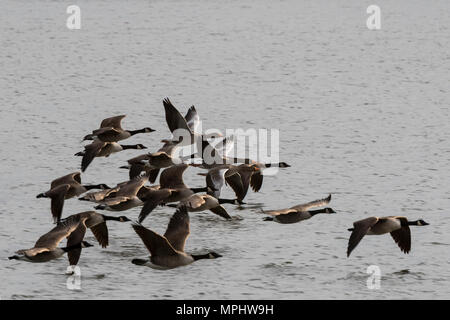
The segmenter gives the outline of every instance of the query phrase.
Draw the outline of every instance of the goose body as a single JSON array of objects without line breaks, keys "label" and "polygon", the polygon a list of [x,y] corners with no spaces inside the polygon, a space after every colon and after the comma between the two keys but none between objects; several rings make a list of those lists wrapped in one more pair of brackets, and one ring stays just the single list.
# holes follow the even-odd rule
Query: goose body
[{"label": "goose body", "polygon": [[189,219],[188,213],[186,207],[180,207],[171,218],[164,236],[162,236],[151,230],[139,224],[133,224],[132,226],[147,248],[151,255],[149,260],[139,259],[133,259],[132,263],[159,269],[169,269],[187,265],[197,260],[207,258],[211,259],[221,257],[220,255],[214,252],[210,252],[204,255],[191,255],[184,252],[185,243],[190,232]]},{"label": "goose body", "polygon": [[138,130],[124,130],[121,125],[122,120],[127,116],[125,115],[121,115],[104,119],[101,123],[100,128],[93,131],[92,134],[85,136],[83,140],[92,140],[96,139],[100,140],[104,142],[117,142],[128,138],[136,134],[141,133],[148,133],[156,131],[148,127]]},{"label": "goose body", "polygon": [[36,196],[38,198],[51,198],[51,210],[54,222],[58,222],[61,218],[63,208],[64,204],[64,200],[80,195],[91,189],[110,189],[106,184],[90,185],[81,185],[81,176],[80,172],[75,172],[56,179],[51,182],[51,189],[47,191]]},{"label": "goose body", "polygon": [[263,220],[277,222],[283,224],[297,223],[298,222],[309,219],[316,214],[321,213],[325,213],[330,214],[336,212],[331,208],[327,208],[316,210],[311,210],[311,209],[327,205],[331,200],[331,194],[326,198],[312,201],[307,203],[294,206],[290,208],[285,209],[264,211],[262,212],[271,215]]},{"label": "goose body", "polygon": [[404,253],[409,253],[411,248],[411,235],[409,226],[424,226],[429,224],[421,219],[414,221],[408,221],[407,217],[399,216],[388,216],[386,217],[370,217],[353,223],[354,227],[349,229],[352,233],[349,239],[347,251],[347,257],[349,256],[365,235],[382,235],[388,233],[390,233],[392,237],[399,247]]}]

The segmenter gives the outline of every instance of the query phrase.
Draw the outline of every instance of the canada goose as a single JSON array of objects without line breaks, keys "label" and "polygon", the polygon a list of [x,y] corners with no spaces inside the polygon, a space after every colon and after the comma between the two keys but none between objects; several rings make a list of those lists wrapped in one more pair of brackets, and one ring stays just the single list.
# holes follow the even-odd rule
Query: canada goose
[{"label": "canada goose", "polygon": [[[33,248],[29,249],[20,250],[16,252],[16,255],[9,257],[10,260],[15,259],[30,262],[46,262],[61,257],[64,253],[68,252],[70,264],[75,265],[77,264],[81,248],[91,247],[92,245],[85,241],[83,241],[84,235],[82,228],[78,228],[80,224],[84,222],[88,217],[77,216],[72,219],[60,223],[47,233],[43,235],[38,239]],[[59,248],[58,245],[64,238],[68,238],[66,247]]]},{"label": "canada goose", "polygon": [[142,175],[131,180],[127,183],[121,185],[117,192],[115,192],[102,200],[100,205],[96,206],[95,209],[102,210],[118,211],[122,211],[130,209],[138,206],[143,205],[143,201],[137,196],[139,191],[148,180],[148,175]]},{"label": "canada goose", "polygon": [[168,188],[160,188],[160,186],[154,187],[147,187],[143,186],[138,193],[138,197],[143,202],[143,206],[140,213],[138,218],[138,222],[141,223],[153,210],[155,208],[159,205],[167,203],[170,199],[176,197],[180,191],[180,190]]},{"label": "canada goose", "polygon": [[76,153],[75,156],[82,156],[81,170],[84,172],[95,157],[108,157],[112,154],[123,150],[132,149],[147,149],[143,144],[127,145],[119,144],[115,142],[104,142],[100,140],[95,140],[90,144],[85,146],[83,151]]},{"label": "canada goose", "polygon": [[119,168],[129,169],[130,180],[137,176],[144,170],[149,175],[149,182],[154,183],[158,175],[160,169],[164,168],[169,167],[175,164],[181,163],[181,159],[174,157],[174,153],[177,147],[178,142],[169,140],[161,140],[164,144],[158,151],[154,153],[150,153],[138,156],[128,160],[128,166],[123,166]]},{"label": "canada goose", "polygon": [[138,130],[122,130],[121,123],[122,119],[126,117],[126,115],[121,115],[104,119],[101,123],[100,128],[93,131],[92,134],[86,135],[83,140],[93,140],[96,138],[104,142],[117,142],[128,138],[136,134],[141,133],[148,133],[156,131],[148,127]]},{"label": "canada goose", "polygon": [[189,216],[186,207],[179,207],[171,218],[164,236],[162,236],[150,230],[139,224],[133,224],[132,226],[147,248],[151,255],[149,260],[139,259],[133,259],[131,263],[138,265],[143,265],[158,269],[168,269],[186,265],[200,259],[214,259],[222,256],[212,251],[203,255],[197,255],[185,254],[184,249],[186,240],[190,233],[189,220]]},{"label": "canada goose", "polygon": [[[212,196],[206,194],[206,195],[194,194],[180,202],[179,206],[185,206],[189,212],[199,212],[209,210],[214,213],[226,219],[233,219],[227,212],[224,207],[220,206],[219,200]],[[176,205],[174,205],[167,205],[172,207]]]},{"label": "canada goose", "polygon": [[[175,140],[180,141],[180,146],[186,146],[194,144],[201,140],[220,136],[224,136],[219,132],[207,134],[203,134],[198,131],[200,124],[200,119],[194,106],[191,106],[188,112],[184,118],[180,112],[176,109],[168,98],[163,99],[163,103],[165,110],[165,115],[167,124],[174,137]],[[190,139],[184,140],[185,137],[189,137]]]},{"label": "canada goose", "polygon": [[127,222],[131,220],[125,216],[119,216],[117,217],[104,215],[93,211],[87,211],[76,214],[70,216],[64,219],[62,219],[60,223],[74,223],[74,221],[79,221],[80,223],[77,230],[80,232],[78,238],[85,234],[87,228],[91,229],[92,232],[99,243],[105,249],[109,244],[109,239],[108,230],[106,222],[109,221]]},{"label": "canada goose", "polygon": [[425,226],[430,224],[421,219],[414,221],[408,221],[407,217],[397,216],[388,216],[386,217],[370,217],[353,223],[354,228],[347,229],[352,232],[352,233],[349,239],[347,253],[347,258],[365,235],[380,235],[390,233],[392,237],[399,247],[405,254],[410,252],[411,246],[411,235],[409,226]]},{"label": "canada goose", "polygon": [[273,221],[284,224],[296,223],[310,218],[315,215],[321,213],[325,213],[329,214],[336,213],[332,208],[326,208],[315,210],[310,210],[310,209],[326,205],[330,202],[331,198],[331,194],[326,198],[322,199],[313,201],[308,203],[302,204],[285,209],[277,210],[264,211],[262,212],[273,216],[274,217],[267,217],[263,220],[268,221]]},{"label": "canada goose", "polygon": [[64,200],[80,195],[85,192],[92,189],[110,189],[106,184],[88,185],[81,185],[81,176],[80,172],[74,172],[59,178],[52,181],[50,190],[39,194],[35,197],[40,198],[51,198],[51,210],[53,218],[55,223],[60,220],[64,204]]}]

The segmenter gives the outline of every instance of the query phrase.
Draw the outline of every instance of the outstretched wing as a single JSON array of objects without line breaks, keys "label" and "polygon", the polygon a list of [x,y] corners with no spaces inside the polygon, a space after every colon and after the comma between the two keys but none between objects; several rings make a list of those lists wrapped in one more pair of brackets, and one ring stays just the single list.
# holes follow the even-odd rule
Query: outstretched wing
[{"label": "outstretched wing", "polygon": [[328,204],[331,200],[331,193],[327,198],[316,200],[303,204],[297,205],[290,208],[293,209],[294,209],[298,211],[307,211],[312,208],[323,206]]},{"label": "outstretched wing", "polygon": [[121,124],[122,119],[126,117],[126,115],[118,115],[120,116],[116,116],[104,119],[101,123],[100,127],[102,128],[109,127],[120,129],[122,129]]},{"label": "outstretched wing", "polygon": [[173,105],[168,98],[163,99],[163,104],[165,109],[165,113],[166,121],[170,131],[171,131],[173,134],[175,130],[179,129],[183,129],[188,130],[190,133],[191,131],[186,121],[186,120],[180,113]]},{"label": "outstretched wing", "polygon": [[349,239],[347,251],[347,258],[350,254],[359,243],[363,237],[367,234],[368,230],[377,223],[379,219],[376,217],[371,217],[353,223],[354,228],[351,235]]},{"label": "outstretched wing", "polygon": [[171,218],[164,236],[172,245],[176,250],[184,252],[185,243],[190,232],[189,217],[186,206],[180,206]]},{"label": "outstretched wing", "polygon": [[188,111],[185,117],[185,119],[189,128],[192,131],[190,132],[200,133],[202,132],[198,132],[198,128],[200,124],[200,118],[194,106],[191,106]]},{"label": "outstretched wing", "polygon": [[148,250],[152,256],[166,256],[175,255],[179,254],[176,251],[165,237],[163,237],[149,229],[148,229],[143,226],[139,224],[132,224],[132,226],[135,231],[141,239]]}]

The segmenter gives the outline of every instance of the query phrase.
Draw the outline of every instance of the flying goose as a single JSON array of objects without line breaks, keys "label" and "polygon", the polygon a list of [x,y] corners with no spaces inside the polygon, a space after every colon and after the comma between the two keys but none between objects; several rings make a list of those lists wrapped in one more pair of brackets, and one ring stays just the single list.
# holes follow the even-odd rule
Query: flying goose
[{"label": "flying goose", "polygon": [[[221,206],[219,200],[212,196],[206,194],[204,195],[194,194],[180,202],[178,206],[183,206],[187,208],[188,212],[199,212],[209,210],[214,213],[226,219],[233,219],[227,212],[223,206]],[[177,206],[175,205],[169,205],[167,206]]]},{"label": "flying goose", "polygon": [[85,146],[83,151],[76,153],[75,156],[82,156],[81,171],[84,172],[95,157],[108,157],[112,154],[123,150],[132,149],[147,149],[143,144],[127,145],[119,144],[116,142],[104,142],[100,140],[95,140],[90,144]]},{"label": "flying goose", "polygon": [[331,208],[326,208],[315,210],[310,210],[313,208],[324,206],[330,202],[331,198],[331,194],[326,198],[322,199],[313,201],[308,203],[302,204],[285,209],[278,210],[262,211],[267,214],[272,215],[272,217],[267,217],[263,220],[268,221],[273,221],[284,224],[296,223],[310,218],[315,215],[320,213],[324,213],[331,214],[336,212]]},{"label": "flying goose", "polygon": [[143,205],[143,201],[137,196],[139,191],[149,179],[148,175],[143,175],[137,177],[122,185],[118,188],[117,192],[111,193],[100,202],[101,204],[95,207],[95,209],[102,210],[118,211],[122,211],[130,209],[138,206]]},{"label": "flying goose", "polygon": [[380,235],[390,233],[392,237],[402,251],[406,254],[410,252],[411,246],[411,235],[409,226],[425,226],[430,224],[421,219],[414,221],[408,221],[407,217],[397,216],[388,216],[386,217],[370,217],[353,223],[354,228],[347,229],[352,232],[352,233],[349,239],[347,251],[347,257],[349,257],[351,253],[365,235]]},{"label": "flying goose", "polygon": [[[72,219],[60,223],[47,233],[43,235],[38,239],[33,248],[20,250],[16,252],[16,255],[9,257],[10,260],[15,259],[30,262],[46,262],[60,257],[67,252],[69,256],[70,265],[76,265],[82,248],[92,247],[92,245],[85,241],[83,241],[84,235],[82,228],[78,228],[80,224],[84,222],[88,217],[77,216]],[[58,247],[59,243],[65,238],[68,238],[66,247]]]},{"label": "flying goose", "polygon": [[110,189],[106,184],[88,185],[81,185],[81,176],[80,172],[74,172],[69,174],[62,177],[56,179],[51,182],[51,188],[47,192],[41,193],[36,196],[38,198],[51,198],[51,210],[53,218],[55,223],[61,219],[62,209],[63,211],[64,200],[80,195],[85,192],[92,189]]},{"label": "flying goose", "polygon": [[190,233],[189,220],[189,216],[186,207],[179,207],[171,218],[164,236],[162,236],[150,230],[139,224],[133,224],[132,226],[147,248],[151,255],[149,260],[139,259],[133,259],[131,263],[138,265],[143,265],[157,269],[169,269],[190,264],[195,261],[201,259],[214,259],[222,256],[212,251],[203,255],[197,255],[185,254],[184,249],[186,240]]},{"label": "flying goose", "polygon": [[[179,141],[180,146],[186,146],[194,144],[201,140],[215,137],[222,136],[222,134],[218,132],[214,133],[204,134],[198,131],[200,124],[200,119],[194,106],[191,106],[186,115],[186,117],[183,117],[180,112],[176,109],[168,98],[163,99],[163,103],[165,110],[165,115],[167,124],[174,137],[174,140]],[[187,136],[189,139],[184,140]]]},{"label": "flying goose", "polygon": [[120,115],[104,119],[101,123],[100,128],[93,131],[92,134],[86,135],[83,140],[91,140],[98,139],[105,142],[117,142],[128,138],[136,134],[141,133],[148,133],[156,131],[148,127],[138,130],[126,130],[122,129],[121,124],[122,119],[126,117],[126,115]]}]

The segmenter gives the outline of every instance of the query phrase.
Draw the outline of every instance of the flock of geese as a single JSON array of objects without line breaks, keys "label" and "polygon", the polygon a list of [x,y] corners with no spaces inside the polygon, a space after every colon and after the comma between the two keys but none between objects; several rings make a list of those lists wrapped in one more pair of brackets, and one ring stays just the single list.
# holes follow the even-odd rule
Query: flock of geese
[{"label": "flock of geese", "polygon": [[[75,172],[53,180],[48,191],[38,194],[36,198],[49,198],[51,202],[51,212],[56,226],[38,239],[33,248],[18,251],[8,259],[32,262],[45,262],[58,258],[67,253],[70,266],[77,265],[82,249],[93,246],[83,239],[88,228],[103,248],[109,246],[107,222],[111,221],[124,222],[132,221],[128,217],[101,214],[96,211],[87,211],[61,218],[65,200],[76,197],[80,200],[95,203],[95,209],[119,212],[142,206],[139,216],[131,225],[150,253],[150,259],[133,259],[132,263],[160,269],[166,269],[186,265],[200,259],[214,259],[222,256],[213,251],[202,255],[187,254],[184,247],[190,232],[189,212],[209,211],[223,219],[232,219],[223,204],[242,205],[250,187],[256,193],[262,188],[264,169],[269,167],[290,168],[286,162],[263,163],[248,159],[242,159],[226,156],[234,142],[233,137],[224,137],[219,133],[206,135],[199,131],[200,119],[194,106],[190,107],[184,117],[166,97],[163,101],[167,125],[174,137],[162,140],[163,145],[158,151],[137,156],[128,160],[128,164],[119,168],[128,169],[128,180],[111,187],[105,184],[87,185],[81,183],[81,172]],[[147,149],[143,144],[127,145],[118,143],[136,134],[149,133],[156,131],[148,127],[138,130],[123,130],[121,123],[125,114],[104,119],[99,128],[84,137],[83,141],[93,141],[74,155],[82,157],[80,170],[84,173],[96,157],[106,157],[126,149]],[[347,249],[348,257],[365,235],[380,235],[389,233],[403,252],[409,253],[411,246],[410,226],[424,226],[429,224],[421,219],[413,221],[401,216],[371,217],[353,223]],[[261,211],[268,215],[264,220],[285,224],[296,223],[310,218],[317,214],[335,214],[334,210],[327,206],[331,200],[330,195],[325,198],[279,210]],[[143,226],[142,222],[158,205],[176,208],[163,236]],[[208,170],[198,174],[205,177],[205,186],[192,189],[183,182],[183,174],[190,167]],[[197,143],[197,152],[184,157],[179,156],[176,149]],[[227,200],[219,196],[226,185],[234,191],[236,198]],[[204,161],[205,150],[209,150],[214,161]],[[174,133],[181,129],[188,133],[181,137]],[[66,247],[59,247],[59,243],[67,237]],[[159,185],[154,184],[159,175]],[[220,142],[211,145],[213,139]]]}]

